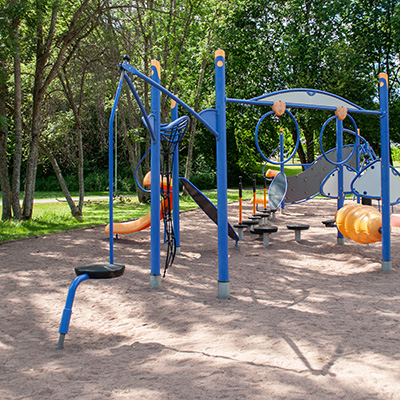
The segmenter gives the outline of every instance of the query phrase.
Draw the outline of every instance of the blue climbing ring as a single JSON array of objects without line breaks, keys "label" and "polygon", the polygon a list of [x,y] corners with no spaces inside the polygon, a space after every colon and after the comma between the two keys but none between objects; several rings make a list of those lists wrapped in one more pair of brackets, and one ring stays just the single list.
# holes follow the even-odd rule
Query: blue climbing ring
[{"label": "blue climbing ring", "polygon": [[296,128],[297,138],[295,147],[293,151],[290,156],[286,159],[280,162],[278,161],[273,161],[264,155],[259,145],[258,138],[258,131],[261,124],[264,119],[268,116],[275,113],[274,111],[270,111],[262,116],[259,121],[256,127],[255,136],[255,141],[257,149],[260,154],[264,160],[272,164],[277,165],[281,165],[286,163],[293,158],[298,148],[300,138],[300,134],[298,124],[295,118],[291,112],[287,110],[285,110],[285,114],[286,113],[290,116],[294,123]]},{"label": "blue climbing ring", "polygon": [[[357,126],[355,121],[348,113],[346,117],[347,118],[349,118],[353,124],[354,128],[355,140],[352,152],[350,154],[346,159],[339,162],[337,162],[330,160],[323,148],[322,139],[324,131],[329,122],[335,119],[337,119],[337,116],[333,116],[329,118],[325,122],[321,130],[320,135],[319,142],[321,151],[324,158],[330,163],[337,166],[347,163],[351,158],[353,156],[356,149],[358,145],[359,138]],[[342,130],[345,131],[350,132],[349,130],[345,129]]]}]

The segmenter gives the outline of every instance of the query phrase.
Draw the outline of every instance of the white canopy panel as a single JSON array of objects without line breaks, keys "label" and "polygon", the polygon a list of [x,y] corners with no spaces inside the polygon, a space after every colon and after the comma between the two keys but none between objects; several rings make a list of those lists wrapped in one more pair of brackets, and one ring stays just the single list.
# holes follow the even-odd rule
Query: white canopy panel
[{"label": "white canopy panel", "polygon": [[324,107],[329,107],[336,108],[342,106],[346,107],[349,111],[354,110],[362,110],[362,108],[343,98],[327,92],[305,89],[293,89],[284,91],[276,92],[258,97],[259,98],[252,99],[261,102],[274,102],[280,100],[288,104],[293,104],[301,106]]},{"label": "white canopy panel", "polygon": [[[355,195],[368,197],[377,199],[381,199],[381,160],[379,159],[371,163],[361,171],[353,181],[352,184],[352,190]],[[390,166],[390,203],[393,205],[399,203],[400,199],[400,173],[392,166]]]}]

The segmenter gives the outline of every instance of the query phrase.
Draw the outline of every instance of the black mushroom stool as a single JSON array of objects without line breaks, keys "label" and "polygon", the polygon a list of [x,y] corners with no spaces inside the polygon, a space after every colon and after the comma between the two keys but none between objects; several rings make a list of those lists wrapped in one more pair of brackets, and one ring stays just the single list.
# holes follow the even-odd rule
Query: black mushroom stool
[{"label": "black mushroom stool", "polygon": [[257,221],[257,223],[260,223],[260,220],[263,218],[259,215],[251,215],[250,217],[249,215],[249,220],[253,221]]},{"label": "black mushroom stool", "polygon": [[259,211],[256,215],[256,216],[260,216],[262,220],[262,225],[266,225],[267,224],[267,220],[269,217],[271,213],[269,210],[264,210],[266,209]]},{"label": "black mushroom stool", "polygon": [[233,226],[238,229],[238,234],[239,240],[243,240],[243,231],[248,228],[248,225],[243,223],[239,223]]},{"label": "black mushroom stool", "polygon": [[247,231],[250,231],[251,227],[254,226],[258,225],[260,221],[260,218],[255,219],[247,220],[242,221],[242,224],[247,226]]},{"label": "black mushroom stool", "polygon": [[269,246],[269,235],[278,231],[278,227],[270,226],[263,226],[261,227],[254,227],[249,231],[253,234],[259,234],[259,238],[261,239],[262,237],[264,246],[267,247]]},{"label": "black mushroom stool", "polygon": [[121,264],[91,264],[89,265],[80,266],[75,268],[75,272],[77,276],[72,282],[69,289],[65,306],[63,312],[59,330],[60,335],[57,349],[59,350],[63,349],[65,336],[68,332],[72,311],[73,302],[77,288],[81,282],[90,279],[109,279],[118,277],[124,274],[125,266]]},{"label": "black mushroom stool", "polygon": [[287,229],[296,231],[295,232],[295,238],[296,242],[300,242],[301,240],[301,231],[309,229],[310,225],[302,224],[288,224],[287,227]]},{"label": "black mushroom stool", "polygon": [[335,219],[328,219],[330,220],[325,220],[321,222],[326,226],[324,227],[335,227]]},{"label": "black mushroom stool", "polygon": [[270,214],[269,219],[271,220],[275,220],[276,218],[276,213],[278,209],[270,209]]}]

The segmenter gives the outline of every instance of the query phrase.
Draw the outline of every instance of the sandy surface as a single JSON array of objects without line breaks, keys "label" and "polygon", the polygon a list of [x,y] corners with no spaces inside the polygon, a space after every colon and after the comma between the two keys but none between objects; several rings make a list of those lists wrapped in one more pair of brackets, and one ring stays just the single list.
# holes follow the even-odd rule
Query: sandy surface
[{"label": "sandy surface", "polygon": [[[57,352],[58,328],[69,285],[73,278],[75,266],[97,262],[108,262],[108,240],[101,227],[80,230],[0,244],[0,358],[0,399],[138,399],[142,400],[175,399],[400,399],[400,251],[400,229],[394,230],[392,237],[392,272],[381,271],[381,244],[361,245],[349,241],[343,246],[336,245],[336,228],[324,228],[321,221],[334,216],[336,202],[329,200],[313,200],[300,205],[291,206],[272,223],[280,228],[271,238],[271,245],[266,249],[254,235],[246,234],[238,250],[231,240],[229,245],[231,300],[217,299],[217,228],[200,210],[182,213],[182,252],[156,292],[149,289],[150,252],[150,230],[127,235],[115,244],[115,261],[126,265],[125,275],[117,279],[85,281],[78,288],[69,332],[66,337],[64,350]],[[294,241],[294,233],[286,229],[286,222],[310,223],[310,230],[303,232],[301,244]],[[229,206],[231,222],[237,221],[237,203]],[[246,203],[246,215],[250,214],[250,205]]]}]

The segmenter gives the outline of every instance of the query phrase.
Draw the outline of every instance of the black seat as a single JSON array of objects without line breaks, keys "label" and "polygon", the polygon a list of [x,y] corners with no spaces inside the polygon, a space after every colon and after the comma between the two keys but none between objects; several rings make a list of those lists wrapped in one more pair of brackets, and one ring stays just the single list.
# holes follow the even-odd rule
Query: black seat
[{"label": "black seat", "polygon": [[328,219],[330,220],[325,220],[321,222],[327,227],[335,227],[335,219]]},{"label": "black seat", "polygon": [[304,224],[288,224],[287,227],[287,229],[296,231],[295,232],[295,238],[296,242],[300,242],[301,240],[301,231],[304,230],[308,230],[310,227],[310,225]]},{"label": "black seat", "polygon": [[274,226],[266,226],[264,227],[253,227],[250,232],[256,234],[262,234],[266,233],[269,234],[274,233],[278,231],[278,227]]},{"label": "black seat", "polygon": [[311,225],[303,224],[288,224],[287,227],[287,229],[292,230],[308,230],[310,226]]},{"label": "black seat", "polygon": [[121,264],[90,264],[88,265],[80,266],[75,268],[75,272],[77,276],[81,275],[86,274],[88,275],[90,279],[109,279],[117,277],[122,276],[125,270],[125,266]]}]

